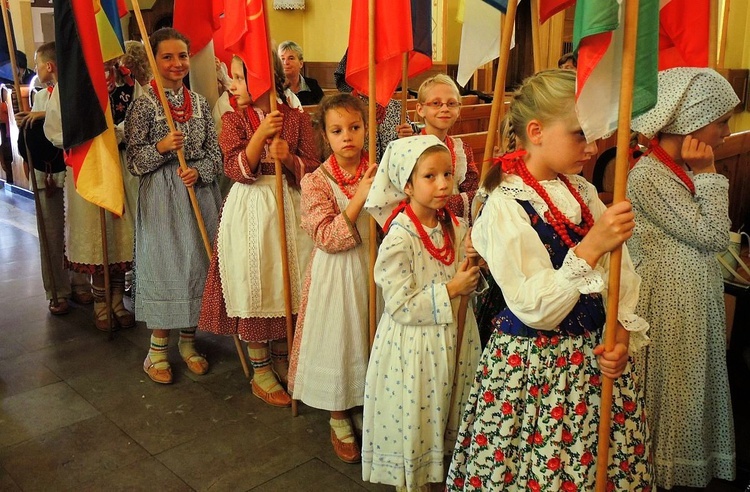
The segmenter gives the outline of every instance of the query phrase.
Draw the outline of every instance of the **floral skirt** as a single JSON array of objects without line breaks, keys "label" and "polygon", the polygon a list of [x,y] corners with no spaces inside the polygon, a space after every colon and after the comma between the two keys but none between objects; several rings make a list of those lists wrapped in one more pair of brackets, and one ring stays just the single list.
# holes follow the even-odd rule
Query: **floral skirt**
[{"label": "floral skirt", "polygon": [[[600,335],[589,333],[579,336],[559,336],[517,337],[495,331],[484,351],[464,414],[448,477],[447,490],[471,490],[592,491],[595,485],[599,413],[602,378],[593,351]],[[634,382],[631,363],[615,382],[607,491],[650,491],[652,482],[652,466],[649,454],[650,446],[642,395]]]}]

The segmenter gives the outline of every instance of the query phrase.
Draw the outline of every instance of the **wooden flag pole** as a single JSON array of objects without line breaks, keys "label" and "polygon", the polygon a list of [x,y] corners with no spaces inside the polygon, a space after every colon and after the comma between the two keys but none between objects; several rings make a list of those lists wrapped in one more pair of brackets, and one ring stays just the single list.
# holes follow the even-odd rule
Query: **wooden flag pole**
[{"label": "wooden flag pole", "polygon": [[482,164],[482,180],[491,167],[486,164],[492,163],[492,153],[495,147],[495,139],[500,122],[504,115],[505,111],[505,79],[508,68],[508,60],[510,57],[510,43],[513,38],[513,29],[516,19],[516,8],[518,5],[518,0],[509,0],[507,9],[502,21],[502,29],[500,41],[500,56],[497,67],[497,74],[495,77],[495,90],[492,97],[492,108],[490,112],[490,122],[487,131],[487,139],[484,144],[484,158]]},{"label": "wooden flag pole", "polygon": [[403,55],[402,64],[401,103],[401,118],[400,123],[402,124],[406,123],[407,117],[408,84],[409,74],[408,76],[409,60],[409,53],[405,52]]},{"label": "wooden flag pole", "polygon": [[540,37],[540,25],[539,0],[530,0],[531,14],[532,45],[533,49],[534,72],[536,73],[542,70],[543,60],[547,58],[542,56]]},{"label": "wooden flag pole", "polygon": [[[33,162],[26,138],[26,129],[24,129],[24,142],[26,146],[27,163],[28,163],[34,197],[37,220],[39,221],[40,242],[43,250],[42,254],[48,270],[51,283],[52,302],[54,306],[58,306],[57,290],[54,277],[47,236],[44,215],[42,210]],[[10,26],[10,21],[7,10],[7,2],[3,0],[2,5],[2,14],[8,49],[9,49],[11,67],[13,75],[14,85],[14,89],[18,103],[19,111],[23,111],[22,99],[20,92],[20,85],[15,54],[15,41]],[[15,112],[11,108],[11,113]]]},{"label": "wooden flag pole", "polygon": [[719,15],[718,0],[709,0],[709,55],[708,66],[711,68],[716,69],[718,60],[718,29]]},{"label": "wooden flag pole", "polygon": [[[274,158],[276,194],[282,262],[282,270],[284,293],[286,324],[287,344],[291,352],[294,336],[294,331],[292,307],[291,280],[289,266],[288,244],[286,233],[286,218],[284,210],[284,192],[282,163],[279,158]],[[269,57],[269,71],[271,75],[271,85],[269,95],[271,112],[277,111],[277,94],[275,80],[275,72],[273,60]],[[269,55],[273,53],[266,4],[264,4],[264,18]],[[292,399],[292,414],[295,418],[298,414],[297,400]],[[273,141],[277,141],[280,137],[276,134]]]},{"label": "wooden flag pole", "polygon": [[[376,111],[375,36],[375,0],[368,0],[368,47],[369,69],[368,126],[368,143],[369,167],[376,163],[376,144],[377,132]],[[371,215],[369,225],[370,249],[369,254],[369,345],[371,349],[374,341],[377,325],[377,292],[374,277],[374,272],[377,253],[377,223]]]},{"label": "wooden flag pole", "polygon": [[719,69],[723,69],[725,65],[726,49],[728,30],[728,23],[729,19],[728,16],[730,8],[730,0],[725,0],[721,20],[721,31],[718,49],[719,53],[717,67]]},{"label": "wooden flag pole", "polygon": [[[633,89],[634,85],[639,4],[639,0],[626,0],[624,24],[624,39],[620,93],[615,171],[614,193],[613,204],[626,200],[626,191]],[[597,455],[596,492],[606,492],[607,472],[609,461],[611,414],[614,379],[603,376]],[[618,247],[610,253],[610,261],[604,346],[606,351],[614,350],[619,328],[618,317],[622,247]]]},{"label": "wooden flag pole", "polygon": [[[140,8],[138,0],[132,0],[133,12],[136,18],[143,43],[157,87],[158,96],[161,103],[170,132],[175,132],[175,127],[174,122],[165,95],[163,85],[150,44],[147,39],[149,39]],[[209,259],[212,259],[212,250],[195,192],[194,187],[187,187],[190,200],[203,241],[205,249]],[[250,378],[249,368],[241,344],[237,335],[233,337],[243,370],[247,378]],[[184,171],[188,169],[183,149],[179,149],[177,152],[180,168]]]},{"label": "wooden flag pole", "polygon": [[33,163],[33,159],[28,146],[26,128],[24,128],[24,142],[26,150],[27,162],[30,169],[30,178],[34,197],[36,216],[39,223],[39,236],[42,252],[43,260],[49,273],[50,286],[52,297],[52,305],[56,307],[60,304],[58,302],[57,287],[55,281],[48,239],[46,229],[46,223],[39,196],[39,190]]}]

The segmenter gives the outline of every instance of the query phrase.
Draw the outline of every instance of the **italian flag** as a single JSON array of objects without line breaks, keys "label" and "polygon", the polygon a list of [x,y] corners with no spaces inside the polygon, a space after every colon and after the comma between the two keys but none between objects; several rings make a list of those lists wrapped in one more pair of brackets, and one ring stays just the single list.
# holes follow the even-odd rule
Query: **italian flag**
[{"label": "italian flag", "polygon": [[[596,140],[614,132],[617,128],[619,97],[624,36],[624,0],[577,0],[574,27],[574,48],[578,54],[576,106],[579,121],[588,141]],[[636,117],[654,106],[657,95],[659,12],[659,0],[640,0],[639,11],[632,117]]]}]

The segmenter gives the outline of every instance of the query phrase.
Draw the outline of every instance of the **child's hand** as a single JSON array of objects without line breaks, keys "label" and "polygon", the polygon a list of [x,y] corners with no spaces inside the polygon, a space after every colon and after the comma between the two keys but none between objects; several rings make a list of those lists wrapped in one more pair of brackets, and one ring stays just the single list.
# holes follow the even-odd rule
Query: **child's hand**
[{"label": "child's hand", "polygon": [[585,260],[593,268],[601,256],[615,249],[631,237],[635,226],[631,202],[625,200],[608,208],[596,222],[575,250],[576,255]]},{"label": "child's hand", "polygon": [[294,159],[290,152],[288,142],[280,138],[274,138],[269,145],[269,157],[273,159],[279,159],[283,165],[291,170],[293,170]]},{"label": "child's hand", "polygon": [[377,172],[377,164],[371,164],[365,171],[363,176],[358,185],[356,190],[354,199],[359,200],[364,203],[366,199]]},{"label": "child's hand", "polygon": [[469,268],[469,260],[465,259],[461,264],[453,278],[446,284],[449,296],[452,299],[458,296],[471,294],[476,289],[479,278],[479,267],[475,266]]},{"label": "child's hand", "polygon": [[712,147],[688,134],[683,140],[681,151],[681,156],[690,168],[694,174],[707,173],[714,173],[716,172]]},{"label": "child's hand", "polygon": [[276,110],[268,114],[261,122],[257,131],[263,138],[267,140],[272,138],[281,131],[283,123],[283,117],[280,111]]},{"label": "child's hand", "polygon": [[15,119],[18,127],[22,130],[28,126],[32,126],[36,121],[43,120],[46,114],[44,111],[39,111],[35,112],[21,112],[16,114]]},{"label": "child's hand", "polygon": [[197,182],[199,174],[197,170],[193,168],[188,168],[183,171],[181,167],[177,167],[177,174],[182,180],[186,187],[191,187]]},{"label": "child's hand", "polygon": [[409,123],[403,123],[396,127],[398,138],[403,138],[413,136],[415,135],[414,131],[412,127]]},{"label": "child's hand", "polygon": [[479,258],[479,253],[473,248],[473,244],[471,238],[471,234],[472,228],[469,228],[465,238],[465,252],[466,258]]},{"label": "child's hand", "polygon": [[613,379],[617,378],[622,374],[626,367],[628,362],[628,347],[623,343],[619,342],[615,344],[613,351],[606,352],[604,345],[598,345],[593,352],[597,357],[598,364],[603,375]]},{"label": "child's hand", "polygon": [[156,147],[157,151],[161,154],[166,154],[167,152],[176,151],[184,147],[184,133],[180,131],[176,130],[169,133],[161,140],[157,142]]}]

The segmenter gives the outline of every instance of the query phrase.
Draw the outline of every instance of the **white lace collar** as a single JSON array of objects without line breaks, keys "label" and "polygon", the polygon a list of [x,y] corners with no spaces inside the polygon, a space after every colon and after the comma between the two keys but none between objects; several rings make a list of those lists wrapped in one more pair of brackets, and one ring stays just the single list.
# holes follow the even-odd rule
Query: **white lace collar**
[{"label": "white lace collar", "polygon": [[[539,215],[544,219],[544,215],[549,209],[547,205],[534,189],[524,183],[519,176],[507,173],[498,189],[502,195],[515,200],[528,201]],[[560,179],[540,181],[540,183],[547,192],[551,200],[568,219],[576,223],[582,221],[580,205]],[[575,175],[566,175],[583,199],[584,203],[589,204],[591,199],[587,185],[587,181],[582,177]]]}]

